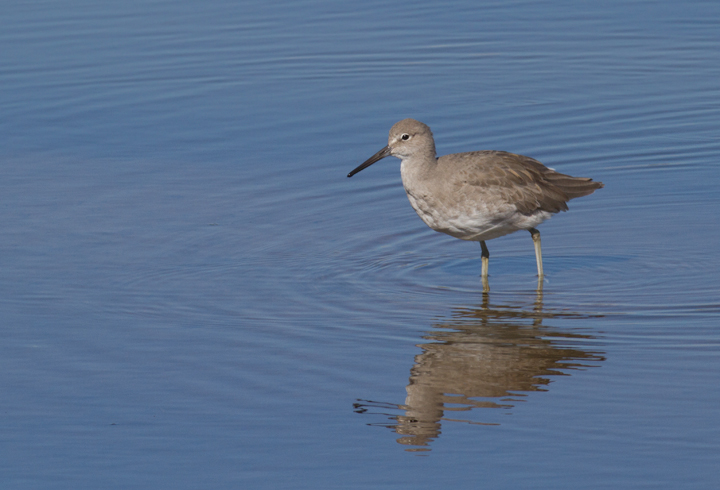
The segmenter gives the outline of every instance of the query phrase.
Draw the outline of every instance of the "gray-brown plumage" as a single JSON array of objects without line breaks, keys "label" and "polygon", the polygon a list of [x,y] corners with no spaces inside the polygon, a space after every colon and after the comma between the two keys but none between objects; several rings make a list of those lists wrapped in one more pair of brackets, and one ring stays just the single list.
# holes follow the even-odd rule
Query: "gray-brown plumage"
[{"label": "gray-brown plumage", "polygon": [[604,185],[589,178],[574,177],[557,172],[529,157],[501,151],[481,151],[447,155],[437,159],[432,132],[427,125],[412,119],[403,119],[391,128],[387,146],[348,174],[348,178],[388,155],[401,158],[401,173],[403,184],[411,204],[422,220],[433,229],[464,240],[479,241],[482,248],[482,277],[486,290],[489,255],[485,241],[524,229],[530,232],[534,240],[539,278],[543,276],[540,235],[535,227],[556,213],[568,209],[566,201],[590,194]]}]

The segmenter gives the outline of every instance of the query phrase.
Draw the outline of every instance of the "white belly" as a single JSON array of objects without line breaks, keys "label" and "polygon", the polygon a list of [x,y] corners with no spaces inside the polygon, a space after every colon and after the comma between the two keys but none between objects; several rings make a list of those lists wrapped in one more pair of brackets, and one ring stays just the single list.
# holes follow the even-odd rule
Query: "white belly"
[{"label": "white belly", "polygon": [[422,220],[432,229],[463,240],[478,241],[491,240],[514,232],[523,229],[533,228],[552,216],[549,212],[541,211],[529,216],[519,213],[513,204],[502,204],[498,205],[480,200],[474,201],[443,202],[418,192],[411,192],[406,189],[410,203]]}]

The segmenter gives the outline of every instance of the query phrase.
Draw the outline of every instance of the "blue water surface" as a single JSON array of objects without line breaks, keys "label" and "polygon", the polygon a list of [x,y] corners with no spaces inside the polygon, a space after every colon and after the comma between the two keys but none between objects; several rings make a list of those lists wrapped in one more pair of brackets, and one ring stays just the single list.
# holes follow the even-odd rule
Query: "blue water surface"
[{"label": "blue water surface", "polygon": [[[250,488],[717,488],[720,451],[720,264],[719,260],[720,98],[718,57],[720,6],[717,2],[364,2],[96,1],[5,2],[0,20],[0,326],[0,480],[7,489]],[[606,186],[541,226],[546,281],[538,288],[532,242],[525,232],[491,241],[490,293],[482,293],[479,246],[432,232],[415,216],[402,189],[397,160],[388,158],[348,180],[345,174],[385,145],[390,125],[410,116],[432,127],[439,154],[482,149],[506,150],[531,156],[562,172],[602,181]]]}]

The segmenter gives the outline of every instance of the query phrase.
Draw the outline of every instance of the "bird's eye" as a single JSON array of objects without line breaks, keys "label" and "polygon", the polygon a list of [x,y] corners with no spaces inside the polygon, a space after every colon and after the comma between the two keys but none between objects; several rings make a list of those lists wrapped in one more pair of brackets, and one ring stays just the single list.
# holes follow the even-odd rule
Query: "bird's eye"
[{"label": "bird's eye", "polygon": [[402,140],[406,141],[410,139],[410,135],[406,133],[404,134],[402,134],[401,137]]}]

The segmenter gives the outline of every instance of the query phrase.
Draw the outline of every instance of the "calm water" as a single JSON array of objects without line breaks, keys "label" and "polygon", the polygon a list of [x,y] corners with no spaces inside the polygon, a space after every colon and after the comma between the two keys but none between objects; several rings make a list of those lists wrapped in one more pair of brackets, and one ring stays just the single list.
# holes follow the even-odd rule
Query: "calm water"
[{"label": "calm water", "polygon": [[[0,335],[0,478],[7,489],[156,488],[718,488],[720,451],[720,196],[716,190],[720,177],[720,5],[716,2],[492,2],[339,4],[335,2],[69,2],[5,2],[0,20],[0,206]],[[431,232],[411,210],[400,183],[398,160],[387,159],[349,180],[344,175],[384,145],[389,127],[407,116],[432,126],[440,154],[481,149],[500,149],[530,155],[563,172],[603,181],[606,187],[541,226],[547,281],[538,293],[532,241],[524,232],[491,241],[491,293],[481,293],[479,246]]]}]

